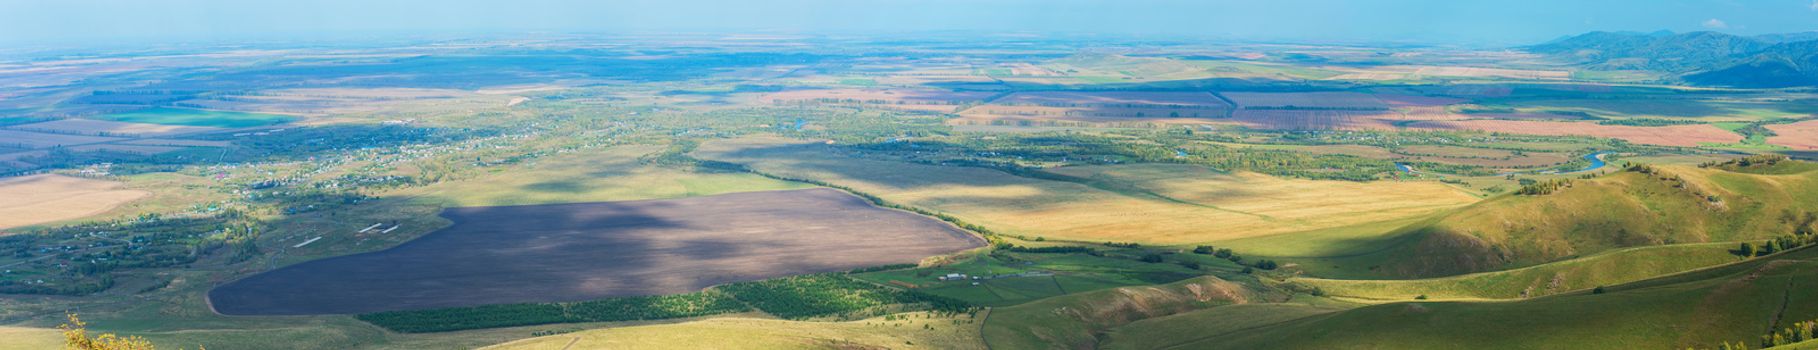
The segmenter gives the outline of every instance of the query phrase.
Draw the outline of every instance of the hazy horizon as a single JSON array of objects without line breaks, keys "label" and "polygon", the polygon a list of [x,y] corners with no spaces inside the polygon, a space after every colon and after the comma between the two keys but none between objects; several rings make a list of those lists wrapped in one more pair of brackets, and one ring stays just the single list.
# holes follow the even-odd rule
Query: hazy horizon
[{"label": "hazy horizon", "polygon": [[617,1],[606,3],[564,0],[536,0],[507,3],[467,0],[432,1],[410,0],[374,4],[349,0],[285,3],[197,0],[150,2],[119,0],[73,1],[8,0],[0,22],[0,44],[78,46],[92,44],[458,35],[520,35],[541,32],[588,33],[729,33],[870,34],[948,31],[1050,34],[1091,33],[1101,35],[1291,41],[1391,42],[1493,46],[1526,44],[1589,31],[1717,31],[1744,35],[1818,30],[1818,0],[1670,0],[1479,2],[1397,0],[1363,3],[1327,0],[1229,1],[1137,0],[1133,1],[1023,0],[831,1],[827,0],[731,1]]}]

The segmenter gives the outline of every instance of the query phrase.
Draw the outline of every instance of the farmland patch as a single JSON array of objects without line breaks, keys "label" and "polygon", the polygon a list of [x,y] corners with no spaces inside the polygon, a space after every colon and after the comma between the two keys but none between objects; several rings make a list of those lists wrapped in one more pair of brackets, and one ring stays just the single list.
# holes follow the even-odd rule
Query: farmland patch
[{"label": "farmland patch", "polygon": [[978,240],[946,224],[907,213],[876,208],[863,200],[832,189],[743,193],[682,199],[503,207],[450,208],[443,213],[454,225],[388,250],[301,263],[223,285],[209,293],[217,312],[239,315],[334,314],[524,302],[575,301],[617,296],[686,293],[717,284],[894,263],[904,263],[980,245]]},{"label": "farmland patch", "polygon": [[0,180],[0,228],[16,227],[78,218],[103,212],[116,206],[149,195],[143,191],[121,189],[122,183],[57,175],[36,175]]}]

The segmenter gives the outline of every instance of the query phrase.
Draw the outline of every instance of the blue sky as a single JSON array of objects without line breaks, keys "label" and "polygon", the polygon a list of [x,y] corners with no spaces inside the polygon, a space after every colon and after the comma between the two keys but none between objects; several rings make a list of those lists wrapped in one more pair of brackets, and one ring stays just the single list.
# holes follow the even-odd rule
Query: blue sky
[{"label": "blue sky", "polygon": [[84,43],[307,38],[412,34],[510,34],[532,32],[739,32],[862,33],[940,31],[1084,33],[1149,36],[1186,36],[1266,40],[1386,41],[1504,45],[1530,43],[1593,30],[1674,31],[1714,30],[1743,34],[1818,31],[1818,0],[1528,0],[1524,1],[1414,0],[1341,1],[1337,0],[1123,0],[1119,1],[1041,0],[781,0],[755,1],[653,0],[322,0],[300,1],[240,0],[0,0],[0,43],[75,44]]}]

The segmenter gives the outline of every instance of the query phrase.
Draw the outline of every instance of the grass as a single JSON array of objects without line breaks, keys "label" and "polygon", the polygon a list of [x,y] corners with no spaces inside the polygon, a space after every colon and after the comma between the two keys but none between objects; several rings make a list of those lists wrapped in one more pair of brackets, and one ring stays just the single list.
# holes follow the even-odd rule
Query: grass
[{"label": "grass", "polygon": [[1804,250],[1699,272],[1608,287],[1603,294],[1583,292],[1516,302],[1414,302],[1385,304],[1308,317],[1213,338],[1184,340],[1178,347],[1216,349],[1282,348],[1287,349],[1356,348],[1386,349],[1452,349],[1468,343],[1474,348],[1711,348],[1724,341],[1755,343],[1775,319],[1786,323],[1818,317],[1818,290],[1800,287],[1798,283],[1818,277],[1818,263],[1813,257],[1818,250]]},{"label": "grass", "polygon": [[1549,195],[1533,196],[1503,195],[1400,230],[1409,239],[1398,248],[1381,250],[1372,259],[1378,264],[1349,266],[1368,268],[1370,277],[1414,278],[1443,276],[1529,266],[1629,247],[1682,243],[1723,242],[1764,239],[1793,233],[1790,223],[1774,219],[1790,212],[1795,214],[1818,210],[1818,171],[1781,175],[1755,175],[1722,170],[1670,165],[1658,166],[1659,174],[1620,172],[1590,180],[1577,180],[1572,187]]},{"label": "grass", "polygon": [[0,343],[0,350],[33,350],[62,348],[64,342],[63,336],[58,329],[46,328],[16,327],[0,327]]},{"label": "grass", "polygon": [[945,314],[917,312],[845,322],[816,322],[745,318],[721,318],[680,323],[600,329],[534,338],[500,344],[484,348],[492,350],[589,349],[613,348],[662,349],[843,349],[868,348],[921,349],[984,349],[978,325],[984,314]]},{"label": "grass", "polygon": [[1211,338],[1249,330],[1291,320],[1344,310],[1355,306],[1336,301],[1303,295],[1296,295],[1294,300],[1280,303],[1243,304],[1221,306],[1173,315],[1141,320],[1112,329],[1103,336],[1099,349],[1158,349],[1173,345],[1195,336]]},{"label": "grass", "polygon": [[1095,334],[1139,320],[1176,314],[1218,306],[1263,301],[1264,296],[1235,283],[1212,277],[1204,277],[1165,285],[1119,288],[1052,298],[1015,306],[995,308],[981,331],[991,348],[1012,349],[1055,349],[1088,348],[1098,343]]},{"label": "grass", "polygon": [[269,114],[173,108],[153,108],[131,112],[116,113],[90,117],[94,119],[124,122],[230,128],[254,127],[287,123],[299,119],[291,116]]},{"label": "grass", "polygon": [[1728,252],[1736,246],[1730,243],[1706,243],[1630,248],[1569,260],[1516,269],[1431,279],[1409,280],[1343,280],[1296,278],[1291,281],[1319,288],[1330,296],[1383,301],[1408,301],[1422,295],[1435,300],[1446,299],[1476,300],[1529,298],[1637,281],[1670,274],[1736,262],[1741,259]]},{"label": "grass", "polygon": [[678,198],[744,192],[809,188],[814,186],[737,173],[701,173],[648,165],[639,162],[639,157],[662,150],[651,146],[626,146],[591,152],[581,152],[540,159],[531,164],[511,169],[499,169],[473,180],[443,183],[400,191],[399,196],[412,197],[421,203],[434,203],[452,207],[520,205]]}]

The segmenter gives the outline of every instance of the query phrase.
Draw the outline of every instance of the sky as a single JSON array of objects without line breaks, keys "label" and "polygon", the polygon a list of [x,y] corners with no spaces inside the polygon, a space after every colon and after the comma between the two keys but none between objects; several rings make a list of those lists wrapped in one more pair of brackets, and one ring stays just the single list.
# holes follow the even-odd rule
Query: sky
[{"label": "sky", "polygon": [[816,34],[874,34],[942,31],[1089,34],[1147,37],[1180,37],[1275,41],[1395,42],[1489,46],[1530,44],[1589,31],[1687,31],[1710,30],[1741,34],[1818,31],[1818,0],[1228,0],[748,0],[289,0],[0,0],[0,45],[175,42],[441,35],[524,34],[543,32],[612,33],[692,33],[749,32]]}]

